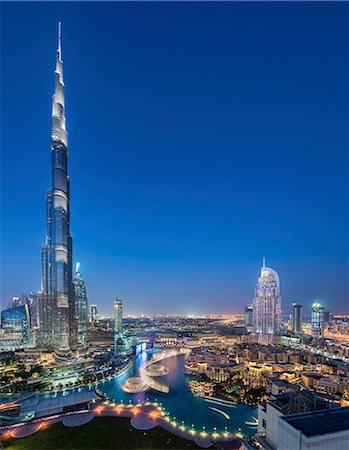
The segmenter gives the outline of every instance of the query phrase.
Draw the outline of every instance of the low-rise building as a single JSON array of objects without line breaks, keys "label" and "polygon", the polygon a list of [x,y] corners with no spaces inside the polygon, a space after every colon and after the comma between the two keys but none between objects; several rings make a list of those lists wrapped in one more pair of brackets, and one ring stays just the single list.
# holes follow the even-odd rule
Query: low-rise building
[{"label": "low-rise building", "polygon": [[209,382],[203,382],[195,380],[190,380],[188,383],[188,388],[194,393],[204,396],[213,396],[214,390],[214,384]]},{"label": "low-rise building", "polygon": [[324,376],[313,380],[313,387],[315,391],[331,394],[344,393],[345,391],[349,392],[349,377],[343,377],[332,375],[328,376]]},{"label": "low-rise building", "polygon": [[[275,450],[287,450],[279,443],[279,431],[280,419],[284,417],[290,417],[298,415],[301,413],[310,413],[314,411],[324,410],[337,407],[326,398],[310,391],[302,391],[300,392],[289,392],[272,397],[266,402],[258,406],[258,432],[255,437],[262,449]],[[295,447],[295,449],[301,447]]]},{"label": "low-rise building", "polygon": [[230,372],[228,367],[224,366],[212,366],[214,367],[209,367],[209,368],[205,373],[208,378],[216,382],[220,382],[225,381],[230,378]]}]

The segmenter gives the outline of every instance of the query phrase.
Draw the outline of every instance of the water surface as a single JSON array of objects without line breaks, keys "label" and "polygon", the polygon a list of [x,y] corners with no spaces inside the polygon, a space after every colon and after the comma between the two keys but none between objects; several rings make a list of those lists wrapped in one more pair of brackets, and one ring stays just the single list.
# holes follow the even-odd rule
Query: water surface
[{"label": "water surface", "polygon": [[[197,431],[201,431],[205,427],[206,432],[220,431],[241,432],[246,435],[250,435],[256,433],[256,427],[246,425],[245,422],[252,420],[252,416],[257,417],[257,408],[248,406],[243,404],[238,404],[232,407],[205,401],[202,397],[194,395],[187,387],[187,383],[190,378],[184,372],[185,355],[175,356],[161,361],[162,364],[169,369],[169,374],[161,378],[161,382],[168,384],[170,388],[169,394],[166,394],[150,390],[144,393],[131,394],[123,392],[120,385],[130,376],[137,376],[139,373],[139,367],[141,363],[146,361],[152,354],[144,352],[137,357],[133,367],[125,373],[117,378],[110,380],[106,380],[98,385],[99,390],[105,394],[111,400],[127,403],[131,400],[132,403],[151,401],[151,402],[158,401],[169,413],[171,419],[175,419],[180,424],[184,422],[185,426],[190,427],[194,426]],[[211,406],[226,413],[231,417],[228,420],[220,414],[210,409]]]}]

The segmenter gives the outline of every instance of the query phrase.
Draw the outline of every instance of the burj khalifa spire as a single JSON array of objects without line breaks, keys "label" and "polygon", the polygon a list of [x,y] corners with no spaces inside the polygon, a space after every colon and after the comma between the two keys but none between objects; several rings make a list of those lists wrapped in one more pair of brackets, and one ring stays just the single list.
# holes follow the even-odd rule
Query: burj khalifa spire
[{"label": "burj khalifa spire", "polygon": [[70,180],[68,174],[68,136],[66,126],[62,52],[62,30],[61,23],[58,23],[58,42],[56,56],[55,83],[55,89],[52,101],[51,159],[52,188],[46,195],[46,232],[45,245],[41,248],[42,260],[42,284],[39,299],[39,340],[42,346],[54,348],[57,356],[63,358],[69,356],[71,346],[76,343],[75,308],[74,294],[72,280],[72,239],[70,233]]}]

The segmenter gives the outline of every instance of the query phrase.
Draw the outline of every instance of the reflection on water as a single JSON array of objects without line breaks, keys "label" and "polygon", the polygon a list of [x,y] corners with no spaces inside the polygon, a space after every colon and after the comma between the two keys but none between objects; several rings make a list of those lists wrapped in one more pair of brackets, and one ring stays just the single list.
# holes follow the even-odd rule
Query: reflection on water
[{"label": "reflection on water", "polygon": [[[185,355],[176,356],[160,361],[164,366],[169,369],[169,373],[162,377],[147,377],[155,381],[161,389],[166,387],[167,393],[160,392],[152,390],[146,392],[134,394],[130,394],[123,392],[120,386],[128,377],[139,375],[139,370],[140,364],[144,364],[152,354],[144,352],[136,359],[135,365],[122,375],[116,379],[105,381],[99,385],[100,390],[106,394],[108,398],[127,403],[131,400],[133,403],[149,401],[156,401],[160,402],[169,414],[171,418],[175,417],[177,422],[183,422],[188,426],[194,426],[196,430],[201,430],[204,426],[207,432],[215,431],[215,427],[218,431],[223,431],[227,430],[233,432],[241,431],[245,434],[254,434],[257,428],[250,425],[246,425],[246,421],[251,422],[252,416],[256,416],[257,412],[257,408],[247,406],[242,404],[237,404],[234,409],[222,402],[214,409],[210,409],[213,405],[207,402],[202,398],[195,395],[187,389],[188,376],[184,374],[184,369]],[[221,412],[214,410],[218,408]]]}]

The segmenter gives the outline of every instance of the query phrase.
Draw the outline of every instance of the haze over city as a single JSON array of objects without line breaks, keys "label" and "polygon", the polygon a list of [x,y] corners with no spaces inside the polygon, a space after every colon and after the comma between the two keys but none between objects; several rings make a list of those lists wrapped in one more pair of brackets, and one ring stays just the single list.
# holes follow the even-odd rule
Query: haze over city
[{"label": "haze over city", "polygon": [[85,4],[64,3],[2,4],[1,27],[1,56],[6,63],[2,69],[2,263],[2,306],[15,295],[40,288],[40,247],[44,239],[45,207],[44,192],[50,188],[50,120],[57,21],[62,19],[64,36],[63,48],[67,102],[66,111],[69,136],[69,173],[71,180],[73,262],[80,261],[90,303],[98,303],[100,312],[111,313],[116,294],[125,300],[125,313],[219,313],[242,312],[244,305],[252,299],[263,256],[280,275],[283,312],[288,312],[293,301],[303,303],[305,313],[315,298],[336,312],[348,312],[348,137],[347,82],[348,76],[347,5],[323,4],[315,10],[304,4],[202,4],[199,13],[193,3],[125,3]]}]

